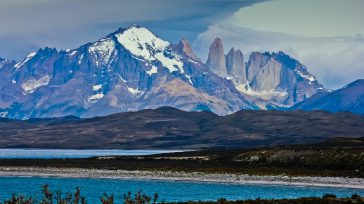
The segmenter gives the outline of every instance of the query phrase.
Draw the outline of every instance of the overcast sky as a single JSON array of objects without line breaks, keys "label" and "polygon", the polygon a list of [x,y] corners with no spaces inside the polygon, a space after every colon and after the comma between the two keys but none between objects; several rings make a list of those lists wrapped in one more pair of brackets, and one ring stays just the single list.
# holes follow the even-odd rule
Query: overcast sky
[{"label": "overcast sky", "polygon": [[75,48],[85,43],[96,40],[121,27],[125,27],[135,23],[145,26],[161,37],[175,43],[182,37],[186,37],[191,41],[196,52],[202,59],[206,59],[208,47],[215,37],[220,37],[224,42],[226,52],[232,47],[238,48],[248,55],[251,51],[284,51],[301,61],[327,88],[336,89],[358,78],[364,78],[364,66],[362,62],[364,55],[364,27],[362,21],[364,17],[364,0],[273,0],[269,1],[257,0],[31,0],[0,0],[0,57],[17,60],[21,59],[29,53],[45,46],[54,47],[60,49]]}]

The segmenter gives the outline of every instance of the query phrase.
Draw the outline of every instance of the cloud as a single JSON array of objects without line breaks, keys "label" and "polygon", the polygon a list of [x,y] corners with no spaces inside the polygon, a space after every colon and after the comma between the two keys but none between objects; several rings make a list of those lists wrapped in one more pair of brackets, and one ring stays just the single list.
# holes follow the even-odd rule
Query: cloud
[{"label": "cloud", "polygon": [[341,50],[334,54],[314,54],[306,56],[304,62],[312,67],[313,71],[326,86],[330,88],[335,89],[340,88],[349,83],[359,78],[364,79],[364,65],[362,61],[364,54],[364,49],[360,48],[354,45],[345,49]]},{"label": "cloud", "polygon": [[169,40],[176,40],[184,35],[188,37],[194,37],[217,19],[224,17],[233,13],[242,7],[247,6],[263,1],[264,0],[152,0],[51,0],[1,0],[0,5],[0,56],[8,58],[21,58],[29,52],[40,47],[48,46],[66,49],[67,48],[73,48],[87,42],[96,40],[120,27],[125,27],[135,23],[145,26]]},{"label": "cloud", "polygon": [[344,1],[340,0],[282,0],[275,0],[259,4],[254,5],[251,7],[242,8],[227,19],[228,22],[233,24],[243,26],[258,31],[285,33],[305,37],[325,37],[350,36],[354,34],[364,34],[364,28],[362,25],[362,20],[364,17],[362,10],[364,6],[364,1],[360,0],[348,0]]}]

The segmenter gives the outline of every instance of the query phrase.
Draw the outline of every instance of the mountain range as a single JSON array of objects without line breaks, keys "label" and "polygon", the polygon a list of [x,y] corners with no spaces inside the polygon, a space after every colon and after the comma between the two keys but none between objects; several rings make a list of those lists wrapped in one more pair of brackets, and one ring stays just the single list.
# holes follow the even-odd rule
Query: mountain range
[{"label": "mountain range", "polygon": [[[107,115],[120,112],[125,112],[169,106],[188,111],[210,111],[220,115],[226,115],[243,109],[256,110],[288,109],[294,107],[298,109],[317,109],[314,104],[310,105],[303,105],[307,101],[315,100],[311,96],[323,95],[327,97],[337,97],[323,87],[304,65],[284,53],[253,52],[246,60],[242,52],[233,48],[225,55],[222,39],[216,38],[210,48],[207,63],[203,62],[196,56],[187,40],[183,38],[179,43],[174,44],[162,39],[144,27],[133,25],[126,29],[121,28],[114,32],[94,42],[88,43],[77,48],[59,51],[54,48],[43,48],[30,54],[21,61],[16,62],[0,58],[0,117],[20,119],[62,117],[70,115],[86,118]],[[355,112],[361,108],[351,109]]]}]

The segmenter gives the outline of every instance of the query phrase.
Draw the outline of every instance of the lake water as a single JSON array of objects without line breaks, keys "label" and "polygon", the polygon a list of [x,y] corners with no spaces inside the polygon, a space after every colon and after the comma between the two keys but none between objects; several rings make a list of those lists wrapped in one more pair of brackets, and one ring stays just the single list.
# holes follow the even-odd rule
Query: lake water
[{"label": "lake water", "polygon": [[90,149],[84,150],[62,149],[0,149],[0,159],[21,158],[25,158],[29,159],[34,158],[48,159],[55,158],[85,158],[97,156],[121,156],[144,155],[148,155],[164,153],[179,152],[182,150],[125,150],[105,149],[99,150],[95,149],[91,150]]},{"label": "lake water", "polygon": [[242,185],[214,183],[204,183],[173,181],[156,181],[134,180],[110,179],[62,178],[16,177],[0,177],[0,200],[10,197],[13,192],[20,194],[39,198],[40,189],[43,184],[48,184],[52,190],[60,189],[64,192],[70,191],[76,188],[77,186],[81,188],[81,195],[86,196],[89,203],[100,203],[99,198],[105,192],[114,194],[117,203],[121,202],[123,194],[129,191],[134,192],[141,190],[152,196],[156,191],[160,197],[159,201],[177,201],[200,200],[215,200],[222,197],[229,199],[244,199],[269,198],[292,198],[312,196],[322,196],[327,193],[335,194],[341,197],[350,196],[355,193],[364,195],[364,189],[337,188],[329,187],[311,187],[295,186],[273,185],[254,185],[250,184]]}]

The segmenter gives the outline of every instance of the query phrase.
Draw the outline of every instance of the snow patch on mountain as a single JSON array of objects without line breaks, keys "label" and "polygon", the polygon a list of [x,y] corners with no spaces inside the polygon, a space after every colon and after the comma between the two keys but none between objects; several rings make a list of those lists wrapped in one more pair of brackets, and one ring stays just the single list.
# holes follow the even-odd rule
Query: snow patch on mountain
[{"label": "snow patch on mountain", "polygon": [[139,88],[133,89],[135,88],[129,87],[127,86],[128,91],[132,94],[134,95],[138,95],[139,94],[143,92],[138,89]]},{"label": "snow patch on mountain", "polygon": [[77,50],[72,51],[71,53],[67,54],[71,57],[77,53]]},{"label": "snow patch on mountain", "polygon": [[297,73],[303,78],[307,80],[308,80],[309,84],[311,84],[315,81],[316,81],[315,77],[313,75],[309,74],[305,74],[302,72],[298,70],[297,69]]},{"label": "snow patch on mountain", "polygon": [[156,66],[152,66],[150,70],[145,72],[147,73],[147,74],[151,76],[152,75],[157,73],[158,72],[158,68]]},{"label": "snow patch on mountain", "polygon": [[99,41],[94,43],[93,45],[89,47],[89,52],[93,54],[95,58],[96,65],[98,66],[99,64],[99,62],[101,62],[105,65],[107,65],[110,63],[112,55],[116,53],[115,44],[113,40],[111,39],[103,39]]},{"label": "snow patch on mountain", "polygon": [[172,53],[169,53],[168,56],[166,56],[168,52],[160,52],[155,55],[155,58],[162,63],[163,66],[169,69],[169,72],[179,71],[178,70],[182,73],[184,73],[183,64],[182,60],[181,62],[179,56]]},{"label": "snow patch on mountain", "polygon": [[82,63],[84,56],[84,54],[82,54],[79,59],[78,64],[80,65]]},{"label": "snow patch on mountain", "polygon": [[120,79],[121,80],[125,83],[128,81],[126,80],[119,74],[118,75]]},{"label": "snow patch on mountain", "polygon": [[142,27],[133,26],[128,29],[122,32],[115,35],[119,43],[122,45],[134,55],[143,59],[149,62],[157,60],[166,68],[171,72],[178,71],[184,74],[183,63],[180,56],[169,48],[170,43],[159,38],[147,29]]},{"label": "snow patch on mountain", "polygon": [[0,118],[7,118],[8,116],[8,112],[4,111],[5,112],[0,112]]},{"label": "snow patch on mountain", "polygon": [[191,79],[191,76],[186,74],[185,75],[188,79],[191,85],[193,85],[193,83]]},{"label": "snow patch on mountain", "polygon": [[33,52],[29,54],[22,62],[17,62],[19,63],[15,64],[14,68],[17,69],[18,69],[22,66],[27,62],[33,58],[36,54],[37,53]]},{"label": "snow patch on mountain", "polygon": [[94,85],[93,87],[93,91],[99,91],[102,87],[102,85],[100,84],[98,85]]},{"label": "snow patch on mountain", "polygon": [[89,97],[88,100],[89,102],[94,103],[103,98],[104,96],[104,94],[102,93],[97,93],[99,94],[95,94]]},{"label": "snow patch on mountain", "polygon": [[40,87],[48,85],[51,78],[47,75],[46,75],[42,77],[36,80],[37,79],[31,79],[22,84],[21,85],[22,89],[27,93],[32,93],[37,89]]},{"label": "snow patch on mountain", "polygon": [[249,87],[249,82],[246,82],[248,83],[236,85],[236,88],[241,92],[250,96],[254,96],[267,100],[273,97],[283,97],[287,96],[288,92],[286,91],[279,91],[274,89],[270,90],[256,91],[252,90],[250,86]]},{"label": "snow patch on mountain", "polygon": [[8,61],[1,58],[0,59],[0,69],[4,67],[4,66]]},{"label": "snow patch on mountain", "polygon": [[196,60],[189,59],[188,61],[192,63],[197,64],[197,65],[201,63],[198,61],[194,61]]}]

